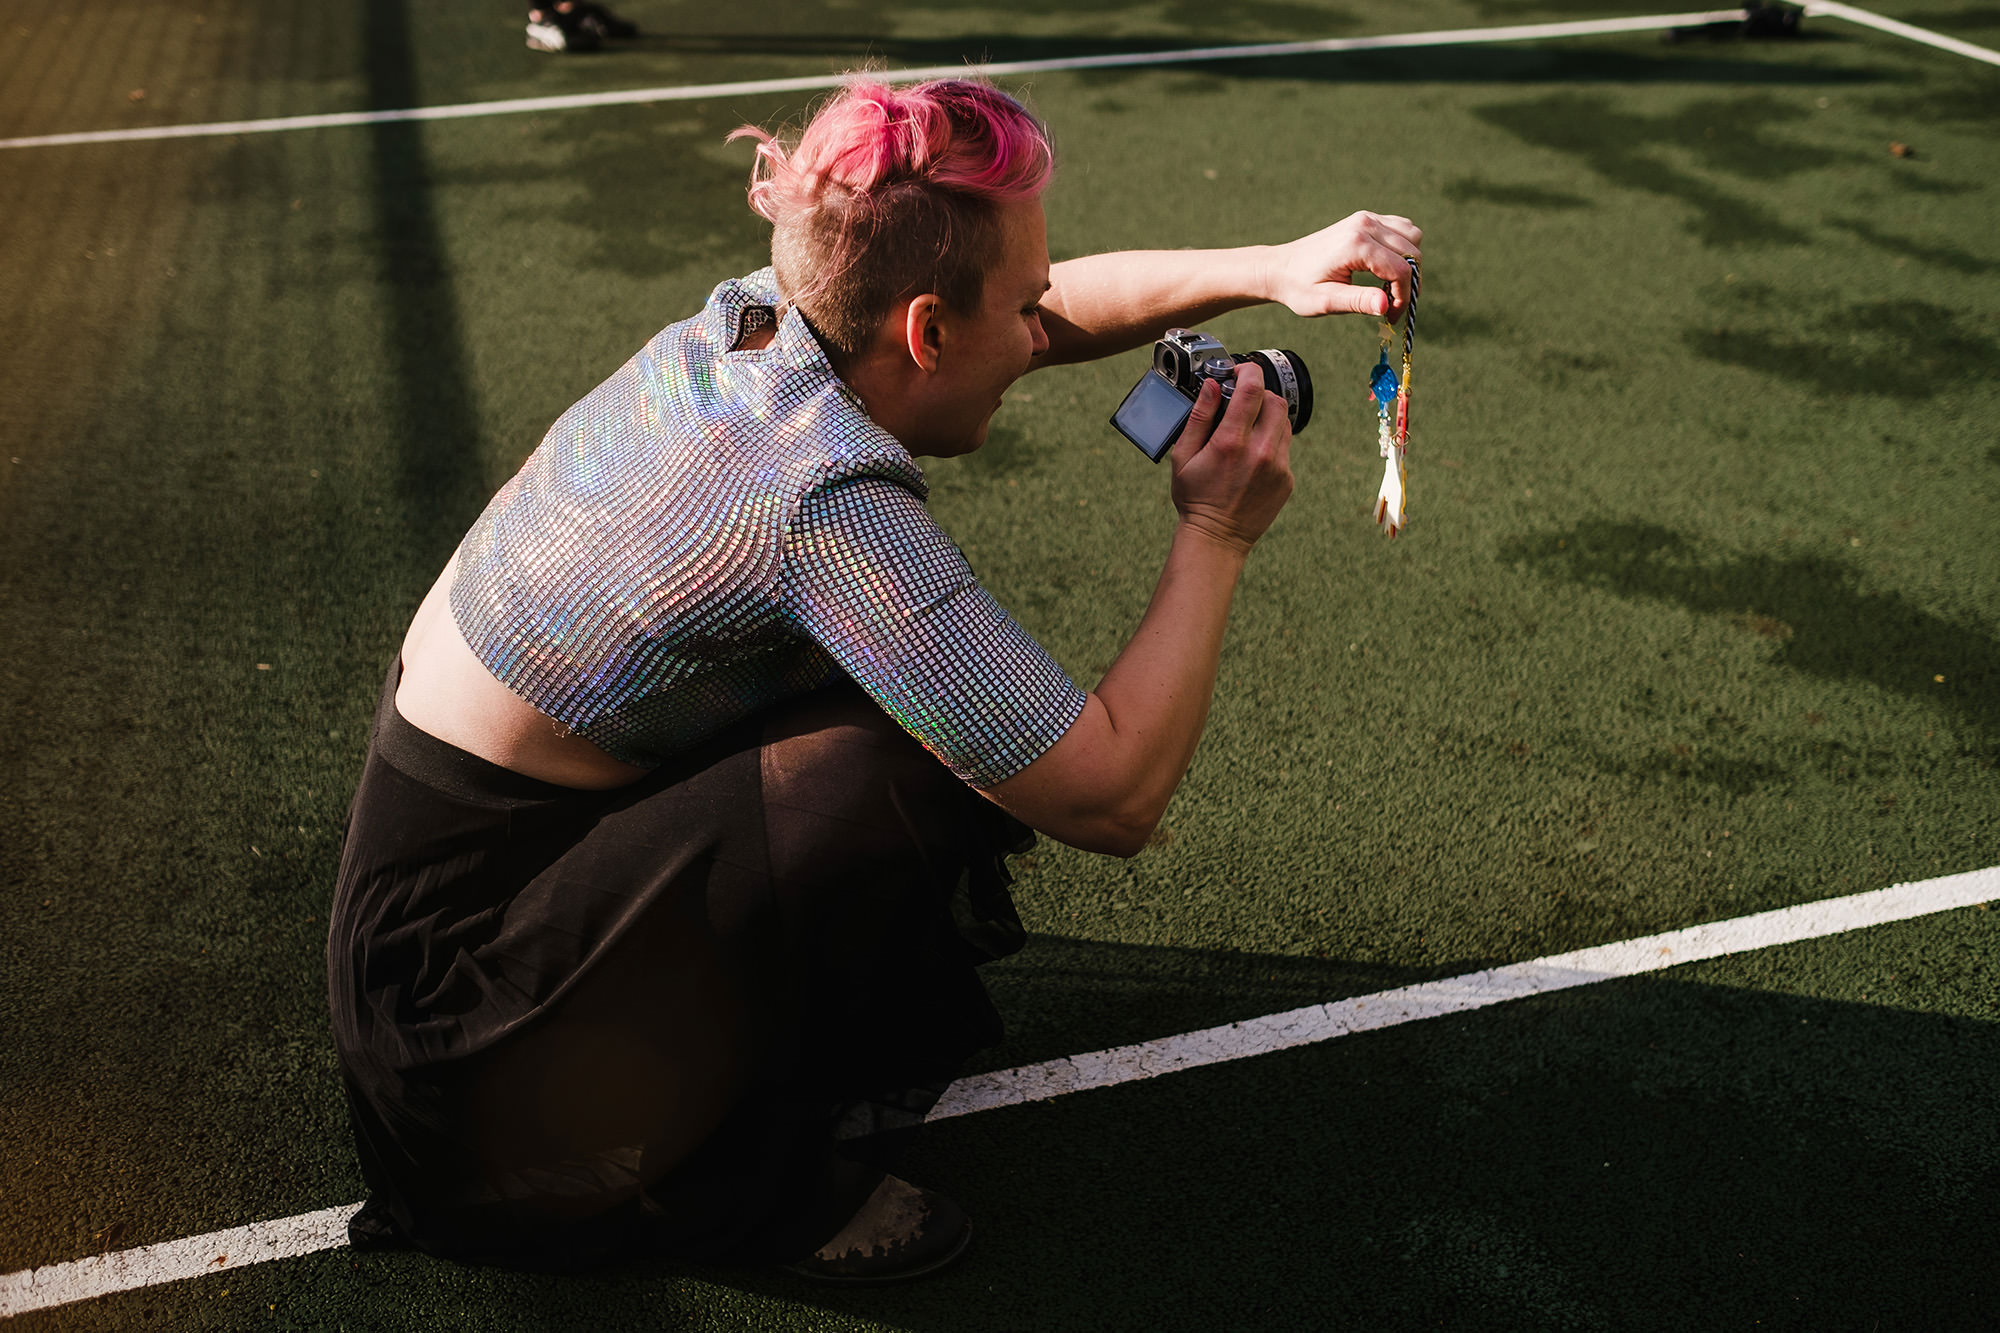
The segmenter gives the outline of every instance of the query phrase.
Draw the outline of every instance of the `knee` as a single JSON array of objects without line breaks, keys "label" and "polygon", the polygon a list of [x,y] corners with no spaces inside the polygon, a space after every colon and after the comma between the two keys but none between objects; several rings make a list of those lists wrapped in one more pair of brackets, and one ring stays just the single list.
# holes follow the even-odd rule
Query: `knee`
[{"label": "knee", "polygon": [[768,831],[774,857],[801,869],[910,858],[931,862],[961,840],[968,812],[985,802],[855,687],[822,691],[772,716],[765,729],[761,760]]},{"label": "knee", "polygon": [[857,687],[846,685],[822,690],[773,713],[763,732],[763,767],[767,796],[791,797],[804,788],[818,789],[813,804],[834,803],[864,808],[893,796],[905,802],[954,804],[972,793],[957,777]]}]

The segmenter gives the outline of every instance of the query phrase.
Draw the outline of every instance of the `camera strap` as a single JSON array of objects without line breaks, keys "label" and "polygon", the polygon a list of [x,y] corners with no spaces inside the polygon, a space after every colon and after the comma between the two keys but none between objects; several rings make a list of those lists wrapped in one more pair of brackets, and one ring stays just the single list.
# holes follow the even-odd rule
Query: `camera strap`
[{"label": "camera strap", "polygon": [[1395,337],[1395,324],[1385,320],[1380,327],[1380,352],[1369,382],[1370,395],[1377,407],[1379,452],[1385,461],[1384,474],[1374,510],[1374,519],[1393,539],[1405,525],[1407,494],[1406,458],[1416,306],[1420,282],[1419,261],[1405,255],[1410,271],[1410,294],[1405,318],[1400,377],[1390,364],[1389,353]]}]

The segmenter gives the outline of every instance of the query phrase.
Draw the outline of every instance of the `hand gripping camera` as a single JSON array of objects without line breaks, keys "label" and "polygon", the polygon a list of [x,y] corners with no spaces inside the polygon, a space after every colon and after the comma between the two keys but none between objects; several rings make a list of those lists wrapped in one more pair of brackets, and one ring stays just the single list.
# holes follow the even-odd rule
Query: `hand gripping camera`
[{"label": "hand gripping camera", "polygon": [[1232,396],[1237,365],[1253,361],[1262,369],[1265,388],[1284,397],[1293,434],[1305,430],[1314,408],[1311,378],[1302,360],[1293,351],[1274,349],[1231,355],[1219,340],[1202,332],[1175,328],[1155,344],[1153,366],[1140,378],[1111,418],[1111,423],[1156,463],[1175,443],[1185,424],[1204,379],[1218,380],[1225,402]]}]

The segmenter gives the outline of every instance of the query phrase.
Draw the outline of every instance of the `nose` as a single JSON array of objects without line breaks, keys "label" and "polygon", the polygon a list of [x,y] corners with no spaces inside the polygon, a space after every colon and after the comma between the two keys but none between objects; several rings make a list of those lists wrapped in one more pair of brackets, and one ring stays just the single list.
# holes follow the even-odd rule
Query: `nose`
[{"label": "nose", "polygon": [[1042,313],[1038,311],[1030,322],[1033,336],[1032,349],[1033,355],[1039,357],[1049,350],[1050,343],[1044,326]]}]

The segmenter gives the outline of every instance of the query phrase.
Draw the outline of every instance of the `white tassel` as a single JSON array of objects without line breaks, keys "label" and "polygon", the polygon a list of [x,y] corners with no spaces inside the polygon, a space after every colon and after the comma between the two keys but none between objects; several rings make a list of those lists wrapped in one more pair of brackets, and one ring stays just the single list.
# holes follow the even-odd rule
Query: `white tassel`
[{"label": "white tassel", "polygon": [[1379,418],[1379,450],[1385,462],[1385,469],[1374,512],[1374,520],[1385,529],[1388,536],[1395,537],[1405,524],[1404,509],[1405,492],[1404,450],[1394,442],[1389,415],[1385,412]]},{"label": "white tassel", "polygon": [[1385,460],[1385,470],[1375,509],[1375,521],[1383,527],[1389,537],[1394,538],[1404,526],[1404,483],[1401,450],[1393,450],[1391,456]]}]

